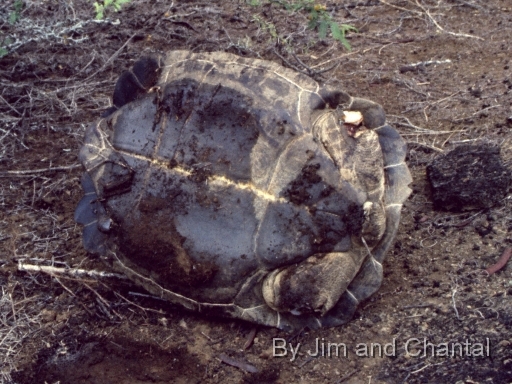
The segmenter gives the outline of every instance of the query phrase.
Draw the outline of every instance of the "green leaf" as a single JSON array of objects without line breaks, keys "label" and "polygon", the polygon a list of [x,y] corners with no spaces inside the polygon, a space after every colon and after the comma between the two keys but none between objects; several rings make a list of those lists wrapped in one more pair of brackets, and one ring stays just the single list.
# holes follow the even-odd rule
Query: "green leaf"
[{"label": "green leaf", "polygon": [[345,36],[347,31],[353,31],[358,32],[357,28],[354,27],[350,25],[344,24],[341,25],[341,29],[337,23],[332,22],[330,26],[333,37],[334,38],[342,43],[346,49],[350,51],[351,47],[348,41]]},{"label": "green leaf", "polygon": [[313,22],[315,23],[315,27],[318,22],[319,18],[318,12],[312,9],[309,15],[309,19]]},{"label": "green leaf", "polygon": [[309,10],[314,2],[314,0],[303,0],[296,3],[290,4],[287,9],[288,10],[294,11],[294,12],[302,9]]},{"label": "green leaf", "polygon": [[123,5],[130,2],[132,0],[118,0],[113,2],[113,5],[116,12],[120,11],[122,6]]},{"label": "green leaf", "polygon": [[331,32],[334,39],[342,41],[345,37],[344,32],[342,32],[336,22],[331,22],[330,25]]},{"label": "green leaf", "polygon": [[18,14],[15,12],[11,12],[9,15],[9,22],[11,25],[16,23],[16,22],[18,19]]},{"label": "green leaf", "polygon": [[2,47],[0,47],[0,58],[1,58],[7,55],[8,53],[7,49],[6,49]]},{"label": "green leaf", "polygon": [[346,32],[353,31],[357,33],[359,32],[357,28],[353,26],[346,24],[342,24],[341,26],[344,36]]},{"label": "green leaf", "polygon": [[269,23],[268,26],[268,30],[271,36],[276,39],[278,36],[276,28],[274,24],[273,23]]},{"label": "green leaf", "polygon": [[318,29],[319,36],[321,39],[325,39],[327,35],[327,31],[329,26],[329,24],[327,21],[323,20],[321,20],[319,24]]}]

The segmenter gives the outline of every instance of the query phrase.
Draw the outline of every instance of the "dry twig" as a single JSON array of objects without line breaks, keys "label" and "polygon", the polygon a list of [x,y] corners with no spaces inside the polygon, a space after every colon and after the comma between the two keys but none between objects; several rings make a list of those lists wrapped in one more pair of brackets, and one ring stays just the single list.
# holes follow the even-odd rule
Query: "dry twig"
[{"label": "dry twig", "polygon": [[82,276],[87,276],[97,278],[113,278],[126,279],[125,275],[100,271],[79,269],[75,268],[71,269],[65,268],[61,268],[50,266],[44,266],[29,264],[19,261],[18,266],[18,270],[22,271],[35,272],[43,272],[52,275],[58,274],[63,275],[67,275],[75,277]]},{"label": "dry twig", "polygon": [[103,66],[83,81],[84,83],[95,77],[98,73],[102,72],[107,66],[108,64],[117,58],[122,51],[131,41],[137,34],[138,33],[135,33],[130,36],[122,46],[103,64]]},{"label": "dry twig", "polygon": [[219,354],[219,359],[226,364],[236,367],[246,372],[253,373],[257,373],[258,369],[254,366],[250,364],[230,357],[223,353]]},{"label": "dry twig", "polygon": [[463,33],[457,33],[445,30],[444,28],[440,26],[434,18],[433,18],[428,9],[427,9],[416,0],[415,3],[416,1],[417,6],[421,8],[438,29],[444,32],[454,36],[461,37],[473,38],[481,40],[485,40],[481,37]]},{"label": "dry twig", "polygon": [[507,247],[497,262],[493,265],[489,267],[485,270],[489,275],[491,275],[497,272],[503,268],[511,257],[512,255],[512,249],[511,247]]},{"label": "dry twig", "polygon": [[243,349],[246,350],[252,346],[257,330],[257,327],[253,327],[249,333],[244,344]]},{"label": "dry twig", "polygon": [[403,66],[399,69],[401,73],[409,72],[410,71],[414,71],[420,68],[423,68],[432,65],[443,64],[453,62],[449,59],[445,59],[447,60],[433,60],[418,62],[419,63],[408,64]]},{"label": "dry twig", "polygon": [[11,176],[22,176],[29,175],[41,173],[60,171],[65,171],[75,169],[82,167],[82,164],[72,164],[74,165],[52,167],[39,169],[25,170],[11,170],[0,173],[0,177]]},{"label": "dry twig", "polygon": [[420,4],[418,0],[415,1],[416,5],[424,12],[408,9],[398,6],[391,4],[384,0],[378,0],[383,4],[388,6],[402,11],[414,13],[418,15],[426,15],[439,30],[443,32],[454,36],[461,37],[472,38],[481,40],[485,40],[481,37],[469,34],[461,33],[457,33],[445,30],[433,17],[428,10],[424,6]]},{"label": "dry twig", "polygon": [[452,290],[452,296],[451,294],[452,301],[452,305],[456,314],[457,319],[461,320],[460,319],[459,314],[456,304],[455,300],[455,296],[457,292],[457,284]]}]

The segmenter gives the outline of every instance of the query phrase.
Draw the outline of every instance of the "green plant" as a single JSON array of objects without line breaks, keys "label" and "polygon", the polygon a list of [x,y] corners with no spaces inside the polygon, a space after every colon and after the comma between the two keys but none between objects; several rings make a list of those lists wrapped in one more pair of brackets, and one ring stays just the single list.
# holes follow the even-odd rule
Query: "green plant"
[{"label": "green plant", "polygon": [[257,22],[262,30],[266,31],[270,34],[273,39],[278,39],[278,34],[275,26],[273,23],[269,23],[265,21],[260,17],[257,16],[257,15],[253,15],[253,20]]},{"label": "green plant", "polygon": [[[321,39],[326,38],[329,29],[333,38],[341,42],[347,50],[351,50],[351,46],[346,38],[346,34],[351,31],[358,32],[357,28],[347,24],[339,24],[333,20],[331,15],[327,11],[326,6],[319,4],[315,4],[315,0],[266,0],[271,4],[275,4],[282,7],[288,11],[293,12],[301,11],[302,10],[309,13],[308,18],[309,19],[308,28],[317,30]],[[261,5],[260,0],[249,0],[249,5],[256,6]]]},{"label": "green plant", "polygon": [[[19,20],[21,16],[21,12],[24,6],[23,0],[15,0],[13,6],[13,10],[9,13],[8,20],[9,24],[13,25]],[[0,34],[0,58],[5,56],[10,52],[7,48],[12,42],[9,37],[4,37]]]},{"label": "green plant", "polygon": [[347,50],[351,50],[351,46],[346,38],[346,33],[350,31],[358,32],[357,28],[347,24],[339,24],[332,20],[332,18],[326,11],[326,7],[322,5],[315,5],[309,9],[309,22],[308,27],[311,29],[317,29],[321,40],[326,38],[328,29],[330,29],[333,38],[341,42]]},{"label": "green plant", "polygon": [[95,8],[96,16],[96,20],[102,20],[105,16],[105,11],[109,8],[113,8],[115,12],[118,12],[124,4],[128,3],[132,0],[103,0],[99,2],[94,2],[93,4]]},{"label": "green plant", "polygon": [[9,53],[9,50],[6,48],[13,42],[11,38],[8,37],[2,38],[1,34],[0,36],[0,58],[4,57],[5,56]]},{"label": "green plant", "polygon": [[10,12],[9,15],[9,22],[11,25],[16,23],[19,19],[21,14],[21,10],[23,9],[23,2],[20,0],[16,0],[14,3],[14,11]]}]

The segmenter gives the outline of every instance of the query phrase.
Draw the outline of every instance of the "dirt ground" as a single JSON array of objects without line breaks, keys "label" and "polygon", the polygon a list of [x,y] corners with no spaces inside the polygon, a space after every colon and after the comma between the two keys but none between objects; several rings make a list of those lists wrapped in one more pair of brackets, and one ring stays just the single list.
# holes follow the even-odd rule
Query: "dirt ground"
[{"label": "dirt ground", "polygon": [[[512,3],[508,0],[409,0],[325,2],[333,20],[359,28],[347,36],[353,50],[348,51],[329,35],[323,41],[315,30],[308,30],[308,12],[283,9],[281,5],[240,0],[210,1],[132,1],[118,13],[108,9],[103,20],[95,22],[92,1],[66,0],[6,0],[0,10],[0,46],[8,53],[0,59],[0,381],[4,383],[314,383],[512,383],[512,263],[489,277],[485,272],[511,244],[512,219],[510,195],[491,209],[458,213],[434,209],[425,167],[438,155],[462,144],[488,142],[500,145],[505,164],[512,165],[512,114]],[[353,320],[342,327],[289,334],[239,321],[202,317],[151,297],[125,280],[20,270],[19,263],[48,267],[108,271],[101,261],[83,250],[80,227],[73,222],[73,211],[82,194],[79,182],[81,168],[76,157],[86,129],[109,105],[116,78],[144,53],[171,50],[222,51],[276,61],[286,66],[300,66],[292,52],[314,72],[336,66],[316,77],[323,84],[337,85],[349,93],[379,102],[408,143],[408,164],[413,176],[413,193],[405,205],[397,238],[384,263],[384,281],[379,292],[360,306]],[[346,355],[310,357],[317,343],[344,343]],[[295,360],[292,355],[272,347],[281,340],[301,347]],[[388,347],[379,355],[376,343]],[[245,344],[257,330],[251,346]],[[363,354],[365,346],[376,353]]]}]

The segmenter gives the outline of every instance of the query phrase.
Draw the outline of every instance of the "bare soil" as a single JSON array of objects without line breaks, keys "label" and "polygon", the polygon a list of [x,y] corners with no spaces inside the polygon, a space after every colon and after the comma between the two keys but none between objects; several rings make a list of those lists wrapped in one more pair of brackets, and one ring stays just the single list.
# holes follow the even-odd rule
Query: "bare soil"
[{"label": "bare soil", "polygon": [[[509,0],[409,0],[325,2],[335,21],[357,27],[360,33],[349,33],[350,52],[330,36],[322,40],[316,31],[307,29],[308,13],[267,4],[253,6],[243,0],[170,2],[134,0],[117,13],[107,9],[105,20],[95,22],[92,1],[23,0],[23,8],[14,22],[15,0],[6,0],[0,11],[0,44],[10,52],[0,59],[0,372],[3,383],[286,383],[290,382],[371,383],[512,383],[512,262],[491,276],[484,272],[511,244],[512,219],[510,194],[491,209],[458,213],[434,209],[425,167],[437,156],[461,144],[487,142],[499,145],[506,165],[510,168],[512,129],[512,5]],[[383,104],[390,120],[408,141],[408,164],[413,175],[413,194],[405,205],[398,237],[384,264],[385,276],[380,292],[361,305],[352,321],[342,327],[290,334],[258,326],[252,345],[244,347],[254,325],[238,321],[203,317],[151,297],[125,280],[21,270],[18,263],[109,272],[100,260],[82,249],[80,227],[73,222],[73,211],[82,194],[79,182],[81,171],[77,156],[86,126],[108,108],[116,78],[144,53],[174,49],[232,52],[247,57],[259,57],[311,72],[320,81]],[[347,355],[311,357],[306,350],[314,351],[316,342],[346,344]],[[276,337],[302,346],[296,359],[274,356],[272,345]],[[382,356],[361,356],[364,346],[389,344]],[[423,351],[423,340],[436,346]],[[317,74],[335,63],[334,69]],[[413,338],[421,344],[408,343]]]}]

